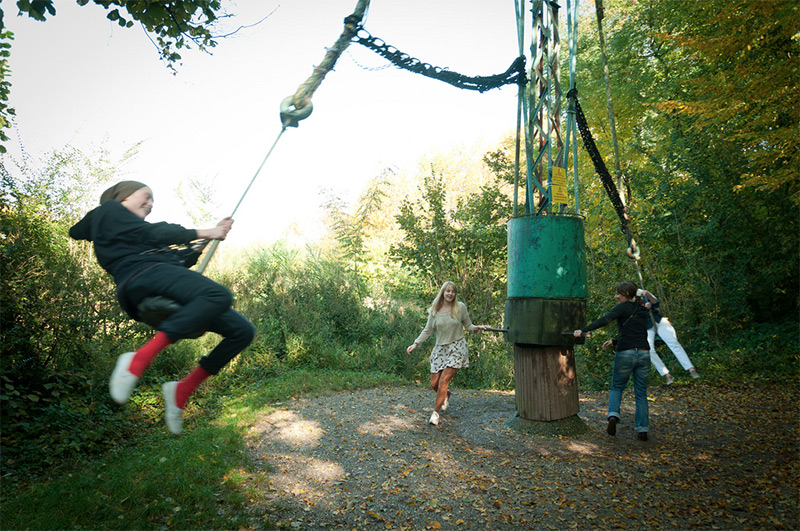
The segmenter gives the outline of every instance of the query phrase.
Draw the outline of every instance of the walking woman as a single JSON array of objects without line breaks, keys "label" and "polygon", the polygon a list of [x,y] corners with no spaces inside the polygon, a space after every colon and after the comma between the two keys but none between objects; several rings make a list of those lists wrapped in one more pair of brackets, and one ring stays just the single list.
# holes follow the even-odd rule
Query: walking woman
[{"label": "walking woman", "polygon": [[440,412],[446,411],[449,405],[449,383],[460,368],[467,368],[469,365],[467,344],[463,334],[464,328],[470,332],[484,331],[488,327],[481,325],[473,325],[465,304],[458,301],[456,285],[448,280],[442,286],[428,310],[428,320],[422,332],[407,350],[409,354],[435,332],[436,343],[430,355],[431,387],[436,393],[435,405],[428,424],[438,425]]},{"label": "walking woman", "polygon": [[92,241],[99,265],[115,278],[119,302],[132,318],[138,319],[137,305],[145,298],[160,296],[175,300],[182,307],[160,322],[154,337],[134,352],[120,354],[110,378],[109,389],[112,399],[119,404],[126,403],[144,371],[157,355],[170,344],[206,331],[214,332],[225,337],[212,351],[199,360],[197,367],[180,381],[163,383],[162,389],[165,405],[165,421],[170,431],[176,435],[182,432],[184,408],[189,398],[204,380],[216,374],[252,341],[254,334],[253,324],[230,307],[234,299],[227,288],[190,269],[200,254],[184,247],[197,239],[225,239],[234,220],[226,218],[210,229],[187,229],[177,224],[145,222],[153,206],[153,192],[147,185],[136,181],[121,181],[102,193],[99,205],[68,231],[72,239]]},{"label": "walking woman", "polygon": [[603,327],[616,320],[619,332],[618,337],[603,343],[602,349],[614,345],[616,350],[611,386],[609,393],[608,418],[607,433],[612,436],[616,435],[616,426],[620,419],[620,408],[622,393],[628,381],[629,377],[633,378],[635,402],[635,429],[639,440],[646,441],[648,437],[649,425],[649,412],[647,398],[647,383],[650,366],[650,348],[647,337],[647,310],[643,305],[639,291],[633,282],[627,281],[615,285],[615,298],[618,304],[606,315],[583,328],[574,331],[574,337],[580,337],[590,331]]}]

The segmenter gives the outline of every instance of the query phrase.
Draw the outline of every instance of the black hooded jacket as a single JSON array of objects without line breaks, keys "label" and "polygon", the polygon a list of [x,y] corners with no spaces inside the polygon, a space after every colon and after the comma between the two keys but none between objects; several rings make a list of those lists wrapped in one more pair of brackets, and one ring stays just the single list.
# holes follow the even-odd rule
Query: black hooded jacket
[{"label": "black hooded jacket", "polygon": [[116,200],[108,200],[85,215],[83,219],[69,229],[69,234],[73,239],[92,241],[99,265],[114,277],[115,282],[119,285],[133,273],[151,264],[166,263],[187,267],[191,267],[197,260],[200,253],[192,249],[174,249],[170,245],[186,245],[198,238],[195,229],[186,229],[180,225],[163,222],[150,223],[138,217]]},{"label": "black hooded jacket", "polygon": [[647,310],[642,306],[631,301],[627,301],[615,305],[609,313],[580,330],[585,333],[605,326],[616,320],[618,325],[619,335],[613,342],[617,352],[630,349],[650,350],[647,338]]}]

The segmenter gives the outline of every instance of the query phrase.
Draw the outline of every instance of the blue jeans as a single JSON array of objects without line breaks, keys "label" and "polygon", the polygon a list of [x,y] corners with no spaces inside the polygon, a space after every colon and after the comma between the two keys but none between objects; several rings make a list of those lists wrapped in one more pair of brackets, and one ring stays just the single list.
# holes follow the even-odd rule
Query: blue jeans
[{"label": "blue jeans", "polygon": [[649,428],[649,411],[647,399],[647,382],[650,369],[650,351],[646,350],[626,350],[617,352],[615,358],[611,386],[609,393],[608,417],[620,418],[620,405],[623,391],[631,374],[633,377],[633,382],[635,401],[635,432],[647,432]]}]

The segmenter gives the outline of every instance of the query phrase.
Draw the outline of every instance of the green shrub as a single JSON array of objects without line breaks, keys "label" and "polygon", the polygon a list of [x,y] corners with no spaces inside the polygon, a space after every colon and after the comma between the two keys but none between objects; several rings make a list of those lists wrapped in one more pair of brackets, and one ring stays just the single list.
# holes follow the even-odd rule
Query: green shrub
[{"label": "green shrub", "polygon": [[5,477],[35,474],[46,468],[51,469],[75,458],[107,451],[109,440],[123,440],[133,428],[108,398],[107,378],[97,377],[97,373],[83,372],[60,372],[56,374],[32,360],[27,363],[17,363],[13,370],[4,372],[0,379],[0,413],[2,420],[3,471]]},{"label": "green shrub", "polygon": [[798,341],[800,334],[800,327],[796,321],[787,321],[780,323],[755,323],[749,328],[740,331],[722,343],[717,345],[710,341],[695,341],[687,345],[692,361],[701,372],[715,375],[731,381],[767,380],[780,381],[796,381],[800,372],[800,351],[798,347]]},{"label": "green shrub", "polygon": [[112,280],[95,264],[90,246],[70,241],[65,234],[70,223],[53,208],[46,190],[25,190],[3,171],[0,211],[0,328],[3,334],[0,349],[0,441],[3,458],[0,468],[4,477],[11,480],[55,466],[68,458],[107,450],[109,440],[123,439],[129,426],[108,397],[107,378],[118,351],[117,342],[140,342],[145,328],[131,323],[116,305]]}]

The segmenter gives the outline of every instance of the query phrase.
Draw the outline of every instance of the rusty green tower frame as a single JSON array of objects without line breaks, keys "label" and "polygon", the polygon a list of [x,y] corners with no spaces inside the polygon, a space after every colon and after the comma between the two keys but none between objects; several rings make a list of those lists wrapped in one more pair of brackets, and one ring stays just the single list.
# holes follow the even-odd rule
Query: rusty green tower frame
[{"label": "rusty green tower frame", "polygon": [[[533,27],[531,51],[530,83],[519,94],[519,121],[524,124],[526,170],[523,202],[519,197],[519,178],[515,185],[513,217],[508,223],[508,282],[505,321],[508,341],[513,343],[517,413],[520,418],[533,421],[556,421],[577,415],[579,408],[574,352],[575,339],[569,332],[585,324],[587,289],[583,218],[579,214],[577,166],[577,130],[574,107],[566,110],[566,129],[562,123],[560,68],[559,3],[554,0],[532,0]],[[570,87],[574,89],[577,33],[577,0],[566,0]],[[517,0],[518,37],[522,53],[525,0]]]}]

